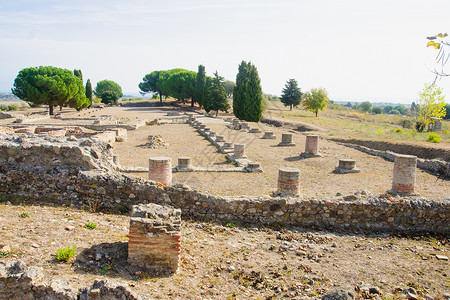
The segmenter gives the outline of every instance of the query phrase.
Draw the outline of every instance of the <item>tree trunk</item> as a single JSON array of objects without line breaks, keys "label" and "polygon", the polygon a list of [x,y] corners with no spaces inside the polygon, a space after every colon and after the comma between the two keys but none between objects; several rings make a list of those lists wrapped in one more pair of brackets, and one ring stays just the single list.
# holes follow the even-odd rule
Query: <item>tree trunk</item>
[{"label": "tree trunk", "polygon": [[62,111],[63,107],[64,106],[60,105],[60,111]]},{"label": "tree trunk", "polygon": [[315,111],[315,115],[317,118],[318,114],[318,110]]},{"label": "tree trunk", "polygon": [[160,98],[160,103],[162,103],[162,95],[160,90],[158,91]]},{"label": "tree trunk", "polygon": [[290,111],[292,111],[292,107],[293,107],[291,103],[290,105]]},{"label": "tree trunk", "polygon": [[216,118],[218,115],[218,110],[216,110]]},{"label": "tree trunk", "polygon": [[53,105],[49,105],[49,115],[54,115],[54,106]]},{"label": "tree trunk", "polygon": [[194,100],[195,99],[191,98],[191,107],[194,107]]}]

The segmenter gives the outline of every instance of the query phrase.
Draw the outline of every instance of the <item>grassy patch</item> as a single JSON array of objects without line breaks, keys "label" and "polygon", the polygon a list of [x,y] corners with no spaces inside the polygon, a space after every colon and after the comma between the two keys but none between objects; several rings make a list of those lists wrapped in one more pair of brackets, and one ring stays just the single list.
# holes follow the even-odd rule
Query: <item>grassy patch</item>
[{"label": "grassy patch", "polygon": [[58,261],[69,262],[72,257],[76,254],[76,246],[71,247],[69,246],[65,247],[67,248],[61,248],[56,251],[56,260]]}]

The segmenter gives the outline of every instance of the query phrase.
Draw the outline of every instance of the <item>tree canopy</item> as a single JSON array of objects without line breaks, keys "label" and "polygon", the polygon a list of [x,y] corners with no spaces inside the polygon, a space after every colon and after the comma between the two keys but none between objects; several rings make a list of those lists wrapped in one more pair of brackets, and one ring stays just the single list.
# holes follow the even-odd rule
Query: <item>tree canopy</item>
[{"label": "tree canopy", "polygon": [[293,106],[296,107],[301,103],[301,98],[302,94],[297,82],[295,79],[289,79],[286,84],[282,91],[282,94],[280,99],[282,103],[286,106],[289,106],[291,111]]},{"label": "tree canopy", "polygon": [[12,89],[12,93],[24,101],[38,105],[49,105],[49,114],[53,116],[53,106],[68,106],[80,110],[83,108],[88,107],[89,103],[86,99],[84,86],[81,79],[73,74],[71,70],[48,66],[41,66],[22,69],[17,76],[14,82],[14,86]]},{"label": "tree canopy", "polygon": [[225,88],[224,83],[224,78],[218,75],[217,70],[214,74],[213,80],[208,80],[209,83],[207,91],[207,96],[208,100],[204,107],[206,112],[212,111],[216,111],[216,117],[219,110],[227,112],[230,107],[228,102]]},{"label": "tree canopy", "polygon": [[231,98],[233,95],[233,90],[236,85],[233,81],[227,80],[225,80],[224,83],[225,88],[226,92],[228,98]]},{"label": "tree canopy", "polygon": [[117,103],[118,99],[123,96],[121,86],[115,82],[110,80],[103,80],[98,82],[94,91],[95,96],[101,98],[102,103],[108,104],[112,103],[113,104]]},{"label": "tree canopy", "polygon": [[194,94],[194,88],[197,75],[196,72],[190,71],[183,69],[173,69],[167,74],[169,74],[168,78],[163,81],[162,84],[163,89],[167,92],[168,95],[179,100],[184,102],[185,99],[192,98]]},{"label": "tree canopy", "polygon": [[236,85],[233,91],[233,113],[239,119],[251,122],[259,122],[262,116],[263,109],[262,96],[262,92],[259,75],[255,66],[249,62],[242,61],[238,69],[238,73],[236,77]]},{"label": "tree canopy", "polygon": [[359,109],[365,112],[370,112],[372,105],[369,101],[365,101],[363,102],[359,105]]},{"label": "tree canopy", "polygon": [[158,93],[160,98],[160,102],[162,103],[162,97],[168,95],[166,91],[164,91],[162,85],[163,85],[163,81],[169,76],[167,71],[154,71],[144,76],[143,81],[138,85],[141,90],[143,94],[151,92],[156,93]]},{"label": "tree canopy", "polygon": [[446,114],[446,104],[444,101],[445,96],[442,93],[442,89],[438,87],[434,84],[425,84],[424,89],[419,92],[419,99],[417,103],[418,111],[416,115],[416,127],[418,131],[422,131],[427,128],[428,128],[429,124],[434,124],[435,120],[443,118]]},{"label": "tree canopy", "polygon": [[206,102],[206,94],[207,90],[206,83],[206,75],[205,68],[202,64],[198,66],[198,71],[196,75],[195,88],[194,93],[194,97],[192,103],[192,107],[194,103],[194,102],[198,103],[200,107],[204,106]]},{"label": "tree canopy", "polygon": [[325,110],[329,100],[327,91],[323,88],[314,88],[309,91],[303,95],[303,104],[306,109],[312,112],[314,112],[316,117],[318,116],[318,111],[321,110],[321,111]]}]

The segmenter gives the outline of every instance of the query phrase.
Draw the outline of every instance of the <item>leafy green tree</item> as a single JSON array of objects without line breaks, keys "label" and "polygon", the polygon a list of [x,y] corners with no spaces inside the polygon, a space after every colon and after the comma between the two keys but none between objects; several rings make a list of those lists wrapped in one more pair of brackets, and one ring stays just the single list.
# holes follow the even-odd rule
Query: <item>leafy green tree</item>
[{"label": "leafy green tree", "polygon": [[372,108],[371,111],[373,114],[382,114],[382,108],[380,107],[376,106]]},{"label": "leafy green tree", "polygon": [[450,104],[446,104],[445,108],[446,110],[446,114],[444,118],[443,116],[443,119],[450,120]]},{"label": "leafy green tree", "polygon": [[122,91],[122,87],[121,89],[120,85],[113,81],[109,80],[103,80],[98,82],[94,91],[94,95],[102,99],[102,103],[108,104],[113,103],[111,104],[116,104],[119,98],[123,96]]},{"label": "leafy green tree", "polygon": [[90,79],[88,79],[86,83],[85,92],[86,97],[89,102],[89,106],[87,107],[91,107],[93,102],[93,94],[92,85]]},{"label": "leafy green tree", "polygon": [[295,79],[289,79],[286,84],[282,91],[282,94],[280,99],[282,103],[286,106],[290,106],[290,110],[292,111],[293,106],[296,107],[301,103],[301,98],[302,94],[297,82]]},{"label": "leafy green tree", "polygon": [[318,116],[318,111],[321,110],[321,111],[325,110],[329,100],[327,91],[323,88],[314,88],[309,91],[303,95],[303,104],[306,109],[312,112],[314,112],[316,117]]},{"label": "leafy green tree", "polygon": [[208,101],[204,107],[206,112],[212,111],[216,111],[216,118],[219,110],[222,111],[227,112],[230,107],[229,102],[228,104],[227,96],[224,83],[224,78],[218,75],[217,70],[214,74],[213,81],[209,80],[209,85],[207,89],[207,95]]},{"label": "leafy green tree", "polygon": [[359,109],[365,112],[370,112],[372,105],[369,101],[365,101],[363,102],[359,105]]},{"label": "leafy green tree", "polygon": [[346,102],[348,103],[344,105],[345,107],[352,108],[352,104],[350,102]]},{"label": "leafy green tree", "polygon": [[142,94],[149,93],[149,92],[158,93],[160,98],[160,102],[162,103],[162,97],[164,96],[168,96],[168,94],[163,88],[163,83],[169,76],[169,71],[154,71],[144,76],[143,81],[138,85],[142,92]]},{"label": "leafy green tree", "polygon": [[225,88],[226,92],[228,98],[231,98],[233,95],[233,90],[236,85],[233,81],[227,80],[225,80],[224,83]]},{"label": "leafy green tree", "polygon": [[233,91],[233,113],[239,119],[251,122],[259,122],[262,116],[263,108],[263,101],[262,92],[259,75],[255,66],[249,62],[242,61],[239,66],[239,70],[236,79],[236,85]]},{"label": "leafy green tree", "polygon": [[384,107],[383,108],[383,113],[386,114],[390,114],[391,110],[393,110],[394,107],[392,105],[388,105]]},{"label": "leafy green tree", "polygon": [[54,115],[54,106],[68,106],[79,110],[88,106],[88,101],[86,101],[85,92],[81,79],[74,75],[72,71],[51,66],[41,66],[22,69],[17,76],[14,82],[12,93],[21,99],[29,103],[36,105],[49,105],[49,115]]},{"label": "leafy green tree", "polygon": [[206,94],[207,90],[206,83],[206,75],[205,68],[202,64],[198,66],[198,71],[196,77],[194,95],[193,99],[191,106],[193,106],[194,102],[198,103],[200,107],[204,107],[206,100]]},{"label": "leafy green tree", "polygon": [[446,115],[446,104],[444,101],[445,96],[442,93],[442,89],[437,87],[435,84],[426,84],[423,90],[419,92],[419,99],[417,103],[418,108],[418,112],[416,116],[416,127],[419,131],[423,131],[423,129],[428,128],[429,124],[434,124],[436,119],[440,119]]},{"label": "leafy green tree", "polygon": [[408,115],[408,110],[405,106],[401,105],[398,105],[393,108],[398,111],[401,115]]},{"label": "leafy green tree", "polygon": [[82,71],[78,69],[79,70],[75,69],[74,68],[73,74],[74,72],[74,75],[81,79],[82,83],[83,82],[83,78]]},{"label": "leafy green tree", "polygon": [[162,86],[169,96],[176,98],[184,103],[185,99],[192,98],[194,94],[195,89],[194,87],[196,80],[197,75],[196,72],[186,70],[182,69],[174,69],[169,71],[170,76],[162,82]]}]

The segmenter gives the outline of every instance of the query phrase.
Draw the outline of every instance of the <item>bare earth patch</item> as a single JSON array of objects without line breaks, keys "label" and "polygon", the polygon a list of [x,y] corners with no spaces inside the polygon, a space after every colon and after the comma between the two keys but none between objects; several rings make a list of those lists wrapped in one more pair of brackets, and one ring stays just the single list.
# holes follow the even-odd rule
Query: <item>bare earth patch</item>
[{"label": "bare earth patch", "polygon": [[[127,252],[128,217],[86,212],[69,208],[2,205],[0,207],[0,240],[11,247],[12,254],[2,257],[0,261],[20,259],[29,265],[42,266],[47,278],[68,281],[74,288],[91,285],[95,278],[116,280],[128,284],[130,288],[147,299],[206,299],[244,299],[293,298],[300,299],[317,296],[334,287],[347,287],[352,290],[363,283],[378,288],[383,295],[392,297],[393,293],[412,286],[421,298],[428,293],[439,295],[449,290],[449,261],[437,259],[436,255],[450,256],[450,246],[446,238],[427,237],[411,239],[387,235],[368,235],[310,231],[299,228],[287,228],[278,230],[262,227],[239,227],[232,223],[225,224],[199,223],[186,220],[182,222],[182,248],[179,272],[171,277],[154,277],[131,268],[126,264]],[[73,245],[77,246],[77,255],[68,263],[57,262],[54,255],[57,249]],[[95,229],[84,228],[87,221],[98,225]],[[29,217],[21,217],[25,211]]]}]

